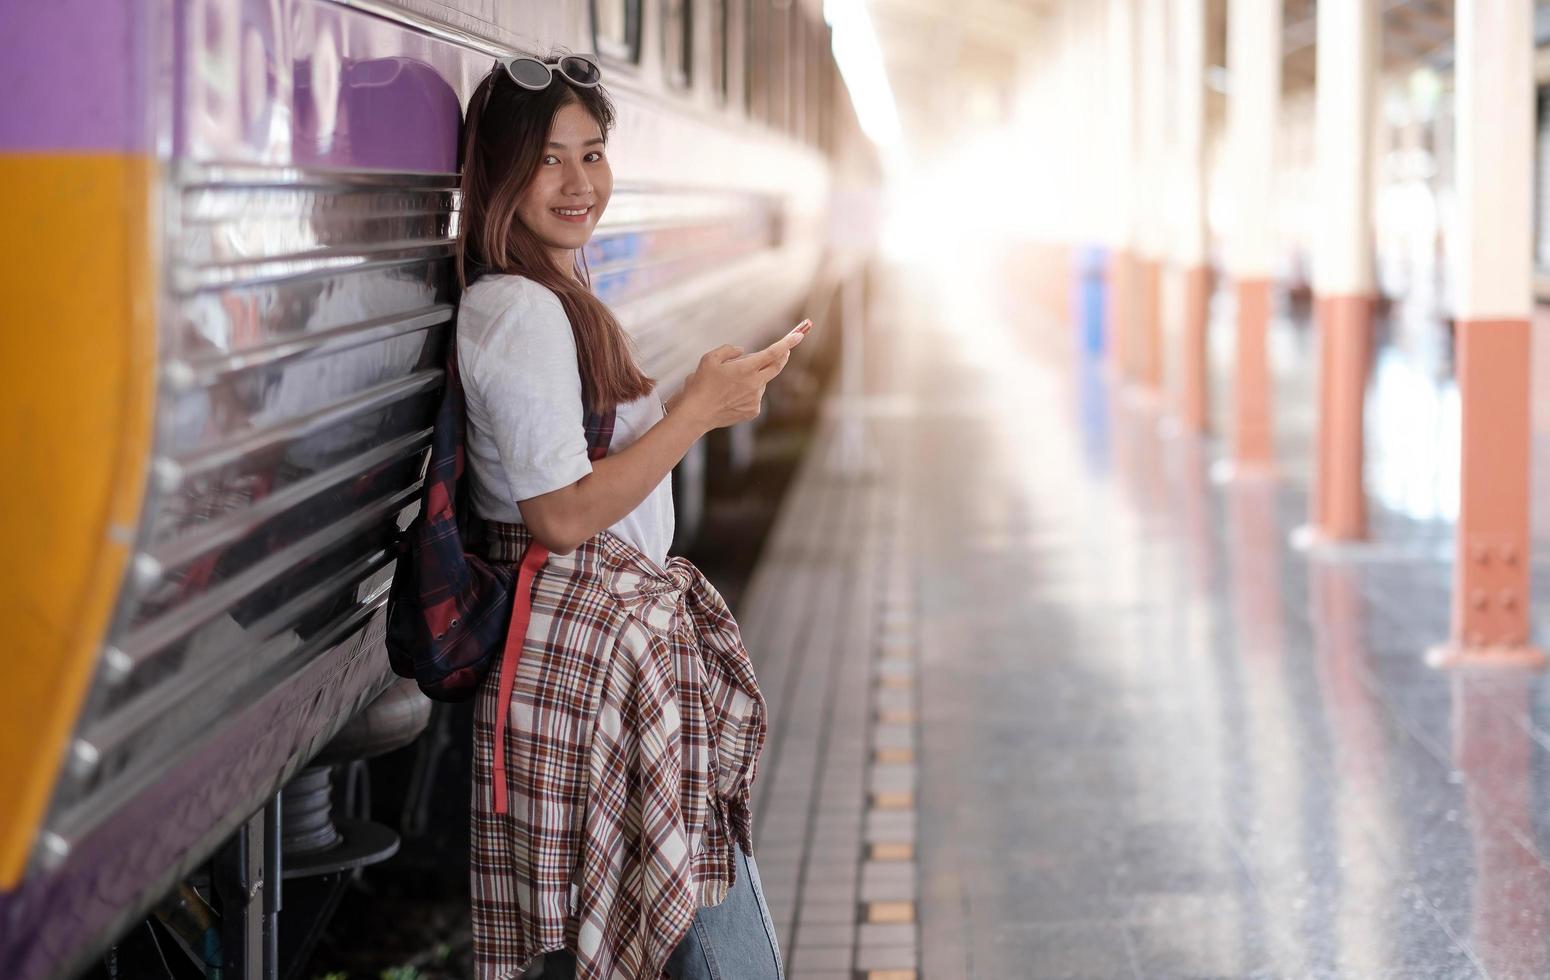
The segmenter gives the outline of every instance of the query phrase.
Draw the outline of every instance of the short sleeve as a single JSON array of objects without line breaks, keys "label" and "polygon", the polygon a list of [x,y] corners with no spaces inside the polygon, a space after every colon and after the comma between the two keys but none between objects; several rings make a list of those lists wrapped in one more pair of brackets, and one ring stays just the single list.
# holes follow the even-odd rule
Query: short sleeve
[{"label": "short sleeve", "polygon": [[495,445],[514,503],[568,486],[591,472],[583,421],[582,393],[575,343],[569,322],[556,296],[534,283],[522,282],[526,288],[498,312],[473,350],[460,350],[460,361],[470,397],[479,399],[482,418]]}]

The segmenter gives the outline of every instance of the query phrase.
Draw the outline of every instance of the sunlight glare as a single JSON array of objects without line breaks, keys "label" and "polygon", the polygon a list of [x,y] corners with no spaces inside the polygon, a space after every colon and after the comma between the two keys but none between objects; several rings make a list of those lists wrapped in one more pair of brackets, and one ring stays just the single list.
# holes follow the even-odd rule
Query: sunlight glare
[{"label": "sunlight glare", "polygon": [[825,0],[824,17],[832,29],[832,49],[839,69],[849,91],[862,129],[873,142],[885,149],[897,146],[903,137],[893,92],[888,79],[882,53],[865,0]]}]

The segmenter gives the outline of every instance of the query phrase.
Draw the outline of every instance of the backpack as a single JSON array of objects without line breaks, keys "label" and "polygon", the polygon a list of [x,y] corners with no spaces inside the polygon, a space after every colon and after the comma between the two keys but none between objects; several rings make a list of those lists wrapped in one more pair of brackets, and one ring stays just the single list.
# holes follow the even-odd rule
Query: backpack
[{"label": "backpack", "polygon": [[[515,595],[529,593],[537,570],[548,557],[548,551],[534,539],[518,565],[487,561],[479,550],[481,522],[472,514],[464,489],[466,415],[454,334],[448,344],[445,384],[434,424],[429,463],[421,490],[421,511],[397,541],[397,561],[387,603],[386,643],[391,669],[400,676],[415,679],[423,693],[435,700],[453,702],[469,700],[502,651],[519,656],[528,617],[512,615]],[[595,461],[607,455],[616,412],[588,413],[585,419],[589,458]]]}]

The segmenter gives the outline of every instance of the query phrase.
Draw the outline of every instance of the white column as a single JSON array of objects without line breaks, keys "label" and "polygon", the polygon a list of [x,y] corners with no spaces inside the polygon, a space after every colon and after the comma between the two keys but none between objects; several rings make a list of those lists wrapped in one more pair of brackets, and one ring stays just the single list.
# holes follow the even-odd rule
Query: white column
[{"label": "white column", "polygon": [[1166,185],[1170,85],[1166,74],[1168,35],[1168,0],[1139,0],[1137,11],[1139,80],[1138,91],[1138,169],[1140,196],[1138,203],[1139,251],[1143,259],[1157,262],[1165,257],[1167,243],[1166,212],[1170,189]]},{"label": "white column", "polygon": [[1169,186],[1170,104],[1171,87],[1167,69],[1169,0],[1141,0],[1139,8],[1141,79],[1140,83],[1141,167],[1139,217],[1142,224],[1140,248],[1142,260],[1139,276],[1140,379],[1147,388],[1160,393],[1165,383],[1164,269],[1169,241],[1167,212],[1171,191]]},{"label": "white column", "polygon": [[1238,280],[1262,280],[1270,278],[1274,268],[1274,247],[1270,217],[1276,160],[1276,128],[1281,85],[1281,61],[1282,3],[1278,0],[1229,0],[1227,65],[1229,74],[1228,127],[1232,219],[1228,231],[1226,263],[1229,273]]},{"label": "white column", "polygon": [[1061,218],[1057,240],[1063,244],[1073,242],[1078,236],[1079,202],[1077,194],[1070,192],[1083,177],[1077,168],[1078,162],[1077,145],[1080,123],[1077,115],[1081,94],[1076,85],[1076,47],[1075,12],[1071,4],[1061,3],[1056,6],[1053,25],[1056,41],[1050,49],[1060,127],[1052,134],[1061,162],[1062,186],[1069,191],[1059,195]]},{"label": "white column", "polygon": [[1456,255],[1457,318],[1477,320],[1528,319],[1532,310],[1532,224],[1534,139],[1533,0],[1458,0],[1456,9],[1457,189],[1460,247]]},{"label": "white column", "polygon": [[1175,202],[1171,218],[1171,255],[1180,268],[1188,269],[1207,265],[1209,249],[1205,188],[1205,109],[1206,70],[1205,45],[1206,13],[1204,0],[1173,0],[1172,28],[1174,75],[1172,87],[1173,115],[1174,173],[1168,198]]},{"label": "white column", "polygon": [[1110,244],[1112,229],[1108,212],[1109,194],[1106,178],[1109,166],[1110,135],[1107,119],[1112,101],[1110,93],[1112,83],[1108,37],[1108,7],[1100,3],[1083,5],[1088,17],[1087,60],[1091,96],[1087,100],[1089,115],[1086,122],[1088,165],[1085,171],[1091,212],[1093,216],[1093,242],[1105,245]]},{"label": "white column", "polygon": [[1136,134],[1136,67],[1132,0],[1108,0],[1108,43],[1107,48],[1110,147],[1105,191],[1110,202],[1111,230],[1111,245],[1114,249],[1129,251],[1136,247],[1134,221]]},{"label": "white column", "polygon": [[1109,70],[1109,131],[1112,142],[1109,154],[1108,178],[1102,191],[1108,195],[1111,220],[1110,251],[1107,274],[1107,354],[1112,371],[1122,379],[1133,374],[1136,364],[1137,343],[1136,262],[1137,144],[1137,75],[1135,10],[1133,0],[1108,0],[1107,63]]},{"label": "white column", "polygon": [[1174,267],[1178,336],[1170,345],[1177,368],[1177,406],[1186,428],[1200,434],[1209,430],[1210,409],[1208,367],[1209,240],[1205,186],[1206,40],[1207,20],[1205,0],[1173,0],[1170,35],[1173,53],[1171,94],[1173,103],[1170,190],[1170,254]]},{"label": "white column", "polygon": [[1318,295],[1370,295],[1374,288],[1372,253],[1372,141],[1379,20],[1376,0],[1344,0],[1319,6],[1317,20],[1315,124],[1315,159],[1317,210],[1313,260],[1313,288]]},{"label": "white column", "polygon": [[1073,128],[1068,135],[1076,169],[1076,182],[1070,189],[1076,202],[1079,217],[1075,240],[1086,246],[1095,240],[1094,210],[1092,137],[1095,127],[1090,123],[1094,111],[1100,108],[1099,91],[1095,83],[1094,53],[1091,47],[1092,6],[1072,2],[1073,37],[1071,83],[1073,87]]}]

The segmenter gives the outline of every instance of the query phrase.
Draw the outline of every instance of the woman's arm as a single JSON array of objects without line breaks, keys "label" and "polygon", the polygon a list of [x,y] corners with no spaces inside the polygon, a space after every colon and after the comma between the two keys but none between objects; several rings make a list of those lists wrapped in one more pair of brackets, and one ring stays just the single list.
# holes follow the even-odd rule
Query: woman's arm
[{"label": "woman's arm", "polygon": [[672,401],[669,413],[627,448],[593,463],[592,471],[571,485],[518,502],[523,518],[536,539],[556,554],[567,554],[599,532],[615,524],[634,510],[671,471],[698,439],[711,430],[758,416],[766,383],[780,373],[803,334],[792,333],[754,356],[742,357],[738,347],[722,347],[707,353]]},{"label": "woman's arm", "polygon": [[537,539],[556,554],[567,554],[599,531],[612,526],[635,509],[668,474],[707,430],[684,413],[678,411],[661,419],[628,448],[594,462],[592,472],[569,486],[518,502],[524,520]]}]

